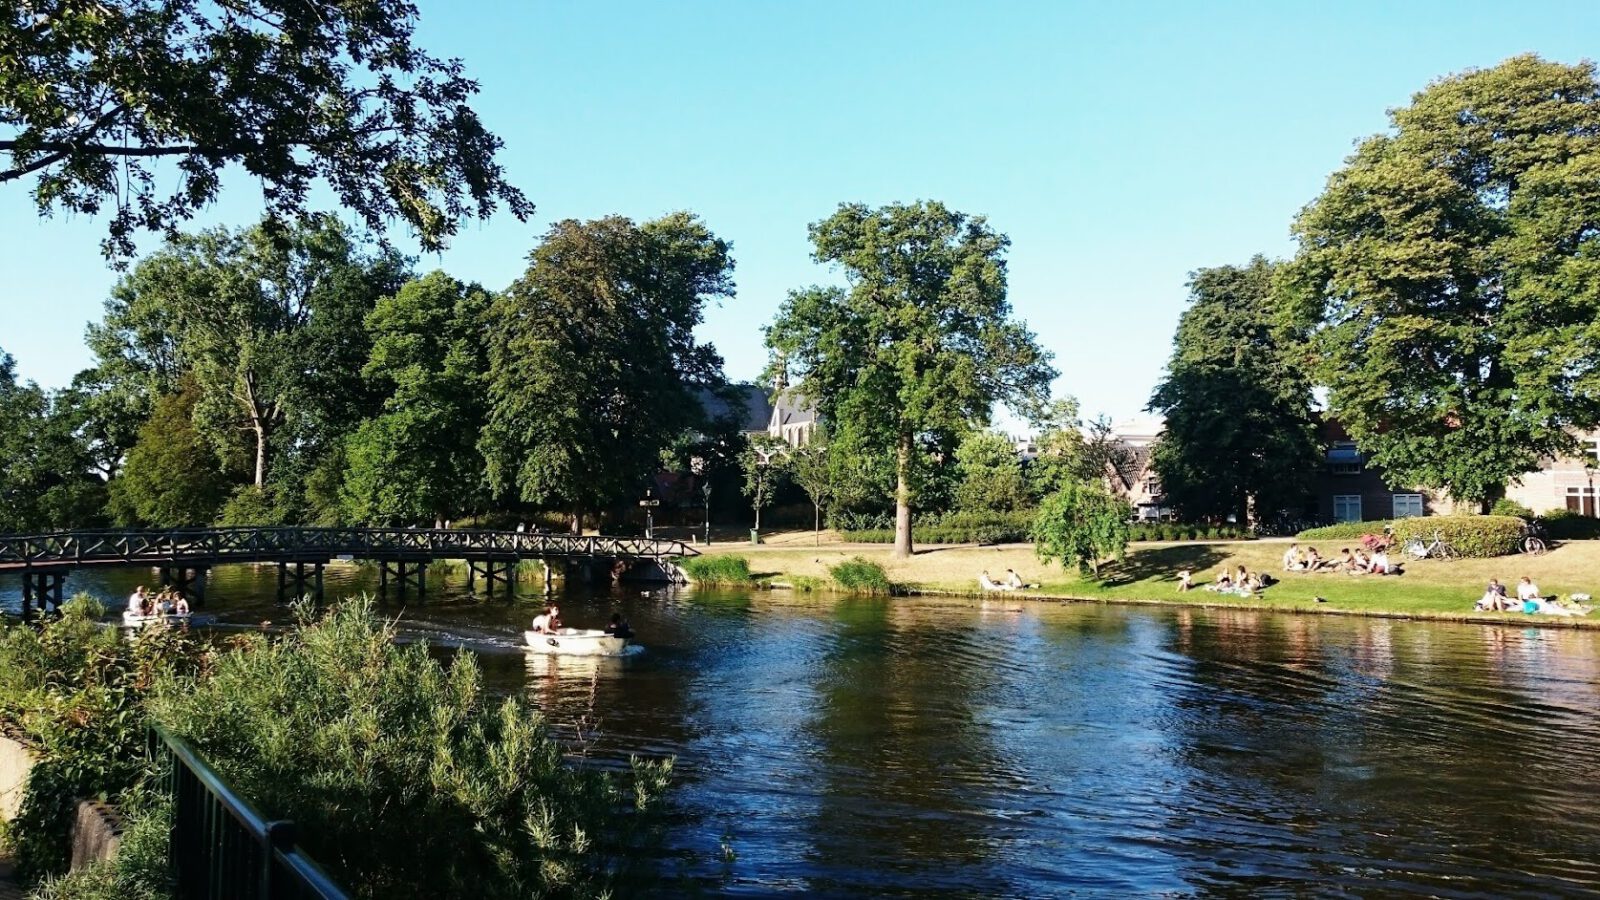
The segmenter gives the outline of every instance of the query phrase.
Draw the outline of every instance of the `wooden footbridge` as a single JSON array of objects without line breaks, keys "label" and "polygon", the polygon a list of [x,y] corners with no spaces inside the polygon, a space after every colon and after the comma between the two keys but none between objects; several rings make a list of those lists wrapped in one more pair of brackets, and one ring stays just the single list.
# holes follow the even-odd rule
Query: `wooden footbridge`
[{"label": "wooden footbridge", "polygon": [[498,584],[509,593],[516,565],[525,560],[544,561],[547,587],[552,565],[579,566],[585,573],[598,564],[629,566],[642,561],[663,562],[699,553],[693,546],[673,540],[480,530],[281,527],[238,527],[166,530],[85,530],[32,535],[0,535],[0,574],[17,573],[23,578],[24,613],[62,603],[65,576],[80,568],[135,567],[160,569],[160,583],[182,593],[198,605],[203,603],[207,576],[214,566],[244,563],[276,563],[279,601],[310,595],[322,599],[323,568],[334,559],[375,561],[380,564],[380,593],[387,596],[392,585],[403,600],[410,590],[423,597],[427,565],[439,559],[464,559],[469,567],[469,586],[482,576],[492,597]]}]

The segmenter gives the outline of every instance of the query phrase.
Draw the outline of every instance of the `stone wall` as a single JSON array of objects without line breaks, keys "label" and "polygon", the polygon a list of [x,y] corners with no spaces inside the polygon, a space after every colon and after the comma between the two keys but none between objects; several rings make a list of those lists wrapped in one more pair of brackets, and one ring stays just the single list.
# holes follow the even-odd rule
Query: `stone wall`
[{"label": "stone wall", "polygon": [[113,807],[98,801],[83,801],[78,804],[77,815],[72,830],[71,870],[76,871],[98,862],[108,861],[114,858],[120,848],[124,826],[123,820]]},{"label": "stone wall", "polygon": [[11,821],[19,811],[29,773],[34,763],[34,756],[30,743],[0,731],[0,820]]}]

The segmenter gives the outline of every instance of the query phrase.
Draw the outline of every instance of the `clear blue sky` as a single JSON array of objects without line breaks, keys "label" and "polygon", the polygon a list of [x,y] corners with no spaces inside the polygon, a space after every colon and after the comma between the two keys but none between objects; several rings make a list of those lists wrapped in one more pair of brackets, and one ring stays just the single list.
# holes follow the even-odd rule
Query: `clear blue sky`
[{"label": "clear blue sky", "polygon": [[[731,377],[752,377],[765,362],[760,333],[789,289],[833,277],[810,259],[805,227],[844,201],[883,202],[932,198],[988,218],[1009,237],[1012,305],[1057,355],[1058,390],[1079,396],[1087,412],[1125,417],[1140,411],[1161,371],[1192,268],[1291,252],[1287,226],[1359,138],[1385,128],[1385,112],[1438,76],[1530,51],[1568,63],[1600,54],[1600,11],[1589,2],[1373,2],[1326,4],[1237,3],[1097,4],[1066,2],[447,2],[423,0],[421,42],[436,54],[462,57],[484,88],[477,109],[504,140],[508,171],[540,209],[527,225],[506,216],[468,227],[447,253],[418,261],[498,290],[522,271],[525,255],[551,220],[619,213],[642,219],[680,208],[692,210],[735,246],[739,297],[709,311],[703,334],[723,351]],[[80,338],[115,278],[97,254],[104,223],[82,219],[38,220],[22,185],[0,185],[0,346],[16,356],[22,376],[56,387],[90,361]],[[259,214],[259,192],[237,176],[206,222],[249,223]]]}]

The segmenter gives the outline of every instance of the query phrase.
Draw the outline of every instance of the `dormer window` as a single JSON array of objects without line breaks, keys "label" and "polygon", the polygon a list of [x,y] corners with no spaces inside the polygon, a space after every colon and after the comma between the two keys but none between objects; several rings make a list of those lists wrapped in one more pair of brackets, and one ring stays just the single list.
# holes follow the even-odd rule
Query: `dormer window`
[{"label": "dormer window", "polygon": [[1327,452],[1326,457],[1330,473],[1337,475],[1359,475],[1364,469],[1364,458],[1353,441],[1340,441],[1334,443]]}]

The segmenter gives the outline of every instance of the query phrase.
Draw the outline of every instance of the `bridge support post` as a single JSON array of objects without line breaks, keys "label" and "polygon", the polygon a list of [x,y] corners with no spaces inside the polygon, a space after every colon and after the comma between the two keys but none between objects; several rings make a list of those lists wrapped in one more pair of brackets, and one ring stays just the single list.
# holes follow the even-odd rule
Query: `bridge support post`
[{"label": "bridge support post", "polygon": [[23,619],[31,619],[36,607],[39,613],[47,612],[50,606],[59,610],[63,602],[64,586],[67,573],[54,571],[41,571],[25,570],[23,574]]},{"label": "bridge support post", "polygon": [[171,588],[192,601],[194,606],[199,607],[204,606],[205,592],[209,568],[202,566],[178,566],[161,566],[160,573],[160,583],[163,588]]},{"label": "bridge support post", "polygon": [[407,560],[389,561],[380,561],[380,595],[387,600],[392,575],[398,589],[398,598],[403,601],[407,598],[408,591],[414,589],[419,600],[425,597],[427,560]]},{"label": "bridge support post", "polygon": [[514,579],[517,560],[488,558],[483,560],[468,560],[469,573],[468,580],[469,591],[474,590],[476,577],[481,575],[485,581],[487,597],[494,597],[497,584],[504,588],[509,599],[514,593]]},{"label": "bridge support post", "polygon": [[296,560],[278,563],[278,603],[282,604],[309,596],[319,603],[323,600],[323,590],[325,561],[311,560]]}]

